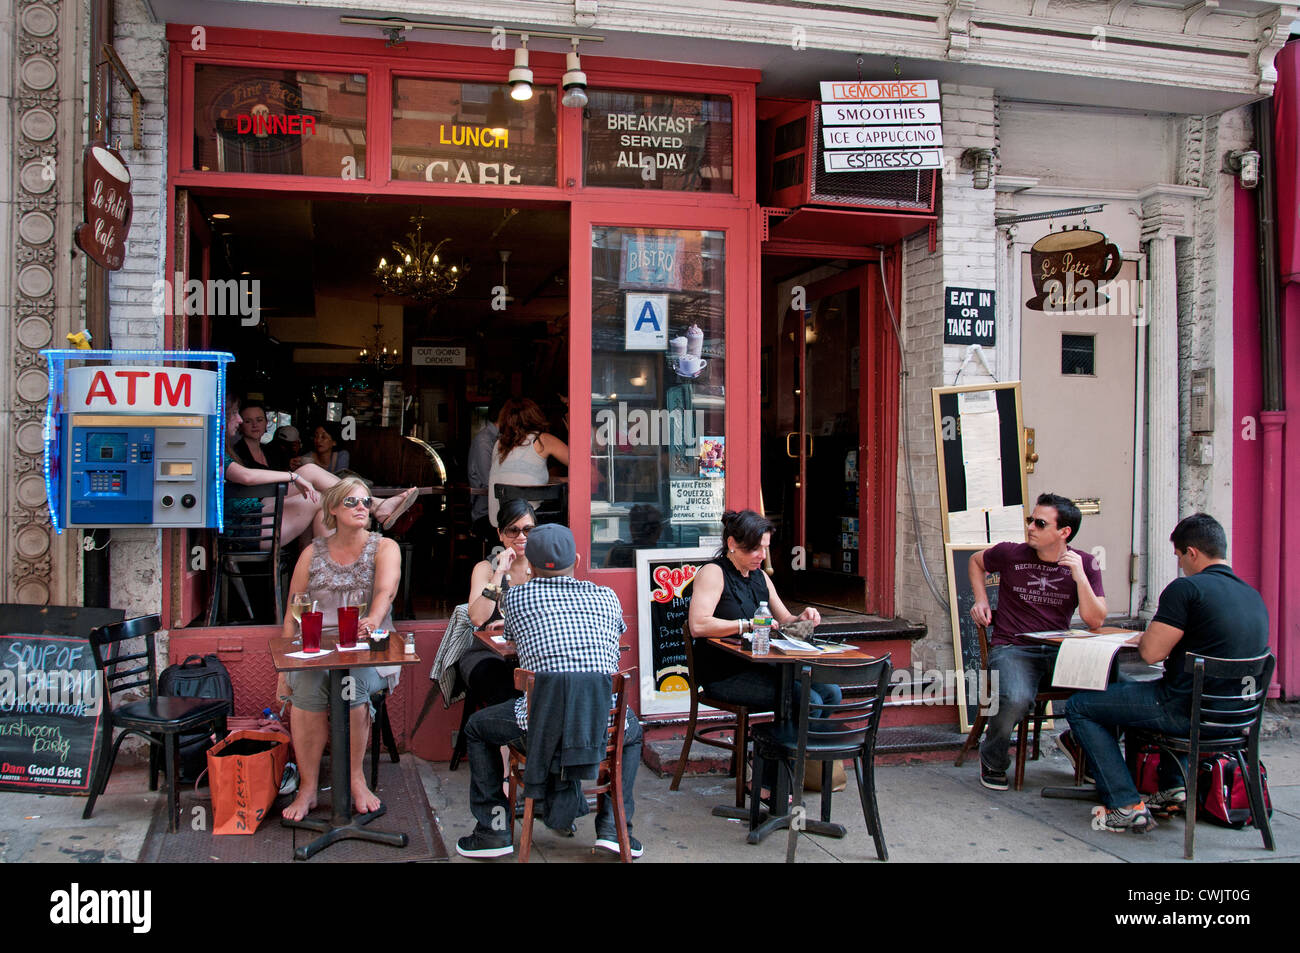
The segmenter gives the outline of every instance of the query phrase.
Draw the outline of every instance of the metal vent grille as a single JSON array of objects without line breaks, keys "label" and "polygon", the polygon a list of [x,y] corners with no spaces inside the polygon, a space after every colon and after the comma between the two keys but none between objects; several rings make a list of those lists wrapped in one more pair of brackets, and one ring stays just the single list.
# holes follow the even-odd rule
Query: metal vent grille
[{"label": "metal vent grille", "polygon": [[885,208],[932,211],[936,170],[847,173],[824,173],[822,125],[819,110],[814,103],[811,109],[815,158],[811,163],[810,202],[817,204],[853,205]]}]

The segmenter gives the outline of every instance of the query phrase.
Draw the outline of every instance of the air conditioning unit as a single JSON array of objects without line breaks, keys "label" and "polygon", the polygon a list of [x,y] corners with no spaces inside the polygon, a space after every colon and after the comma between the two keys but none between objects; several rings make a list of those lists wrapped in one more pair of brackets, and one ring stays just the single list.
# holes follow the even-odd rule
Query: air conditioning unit
[{"label": "air conditioning unit", "polygon": [[761,204],[786,208],[814,206],[867,210],[934,213],[937,194],[937,170],[865,172],[824,172],[821,115],[818,103],[808,101],[780,114],[772,120],[764,150],[768,165],[766,197]]}]

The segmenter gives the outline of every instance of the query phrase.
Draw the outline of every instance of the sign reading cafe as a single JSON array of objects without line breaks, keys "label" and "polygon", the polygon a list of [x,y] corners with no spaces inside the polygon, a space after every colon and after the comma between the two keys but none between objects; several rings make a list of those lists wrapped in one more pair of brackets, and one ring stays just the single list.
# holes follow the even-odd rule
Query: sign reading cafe
[{"label": "sign reading cafe", "polygon": [[130,226],[133,208],[130,186],[131,177],[121,154],[101,141],[87,146],[83,163],[84,191],[84,222],[74,231],[74,241],[84,253],[103,268],[115,271],[123,266],[126,241]]}]

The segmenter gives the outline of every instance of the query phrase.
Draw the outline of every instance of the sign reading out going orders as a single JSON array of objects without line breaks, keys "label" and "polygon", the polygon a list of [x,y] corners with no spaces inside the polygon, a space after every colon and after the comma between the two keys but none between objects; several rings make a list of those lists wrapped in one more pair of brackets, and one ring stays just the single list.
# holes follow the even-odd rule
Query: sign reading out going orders
[{"label": "sign reading out going orders", "polygon": [[937,80],[861,81],[853,82],[822,82],[822,151],[824,171],[831,172],[906,171],[943,168],[942,133],[938,103],[939,91]]}]

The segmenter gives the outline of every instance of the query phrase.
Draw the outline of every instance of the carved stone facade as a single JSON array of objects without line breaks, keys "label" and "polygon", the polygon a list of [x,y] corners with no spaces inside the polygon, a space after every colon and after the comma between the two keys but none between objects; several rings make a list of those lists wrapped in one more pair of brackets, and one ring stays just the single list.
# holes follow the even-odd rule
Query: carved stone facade
[{"label": "carved stone facade", "polygon": [[52,0],[12,0],[0,6],[5,23],[3,92],[13,124],[0,131],[0,151],[10,163],[4,174],[4,211],[0,239],[13,253],[0,279],[0,348],[6,369],[0,407],[0,458],[3,468],[3,530],[0,534],[4,601],[40,604],[75,602],[72,593],[79,578],[77,548],[69,542],[75,534],[54,535],[44,485],[43,428],[49,378],[39,349],[61,345],[79,312],[80,265],[69,257],[73,220],[81,201],[75,190],[80,153],[78,137],[82,116],[82,70],[78,68],[78,24],[86,19],[81,4]]}]

